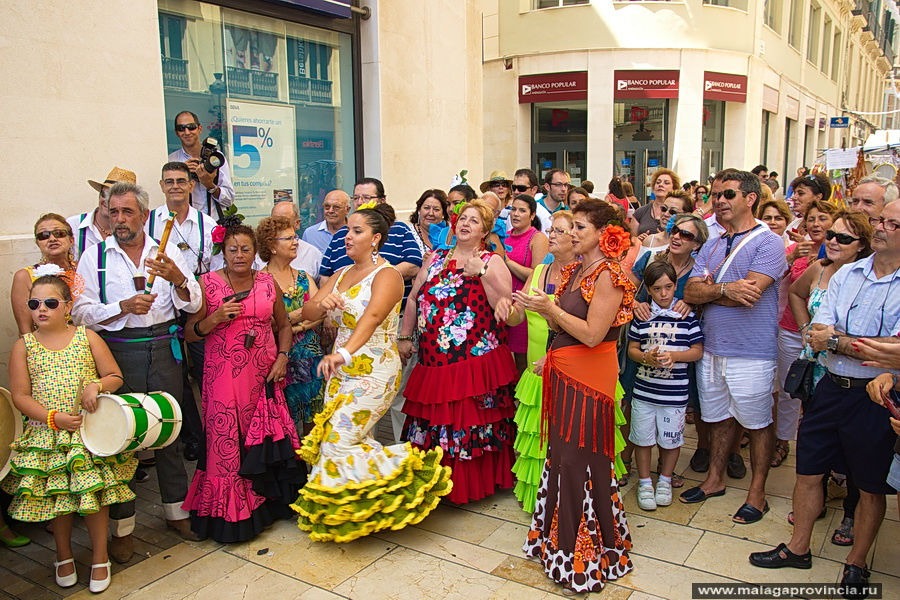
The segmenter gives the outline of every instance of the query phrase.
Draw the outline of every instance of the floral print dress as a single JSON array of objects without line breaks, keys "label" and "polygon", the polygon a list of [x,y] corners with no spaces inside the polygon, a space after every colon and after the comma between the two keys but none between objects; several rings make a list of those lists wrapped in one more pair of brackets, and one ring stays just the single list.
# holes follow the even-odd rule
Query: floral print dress
[{"label": "floral print dress", "polygon": [[[313,422],[313,416],[323,408],[323,378],[317,375],[317,366],[323,354],[317,330],[313,329],[300,332],[293,335],[291,348],[289,352],[284,396],[291,414],[296,424]],[[302,270],[298,270],[297,277],[294,285],[283,292],[283,302],[288,313],[303,307],[309,299],[310,284],[308,274]]]},{"label": "floral print dress", "polygon": [[[308,482],[299,492],[299,497],[292,507],[299,514],[298,525],[315,541],[347,542],[384,529],[398,530],[423,520],[452,488],[449,469],[440,465],[443,452],[440,448],[427,452],[414,448],[408,443],[384,446],[373,438],[373,428],[389,408],[400,384],[401,364],[396,342],[400,307],[399,302],[366,342],[326,385],[325,408],[315,417],[313,430],[304,438],[300,452],[302,458],[313,465]],[[330,311],[328,315],[331,324],[338,329],[335,347],[344,347],[369,304],[375,275],[391,265],[384,264],[343,293],[344,308]],[[334,285],[335,293],[348,269],[343,269]]]},{"label": "floral print dress", "polygon": [[[426,449],[441,447],[444,452],[444,464],[452,467],[454,488],[448,498],[452,502],[463,503],[489,496],[499,488],[512,488],[513,441],[515,436],[513,392],[518,377],[510,350],[506,343],[507,329],[497,323],[480,278],[465,275],[446,250],[438,250],[418,295],[419,362],[411,374],[405,392],[406,434],[413,445]],[[492,254],[484,253],[481,259],[487,262]]]}]

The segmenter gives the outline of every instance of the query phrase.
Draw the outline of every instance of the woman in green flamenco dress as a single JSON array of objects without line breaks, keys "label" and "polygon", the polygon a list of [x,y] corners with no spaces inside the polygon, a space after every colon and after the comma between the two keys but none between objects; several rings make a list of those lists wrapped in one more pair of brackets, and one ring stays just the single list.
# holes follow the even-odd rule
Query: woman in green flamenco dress
[{"label": "woman in green flamenco dress", "polygon": [[[516,387],[515,394],[519,404],[514,418],[518,430],[514,448],[518,456],[512,469],[516,477],[514,492],[524,511],[530,514],[534,512],[537,493],[546,458],[546,442],[541,443],[540,434],[543,384],[542,369],[548,346],[549,327],[545,319],[537,313],[525,310],[525,316],[528,321],[528,338],[527,359],[529,367],[523,373]],[[533,287],[544,291],[551,299],[555,299],[554,291],[560,286],[562,269],[576,261],[572,232],[574,215],[569,211],[554,212],[551,228],[546,232],[549,238],[549,250],[553,257],[553,263],[538,265],[524,287],[530,294]],[[615,430],[616,455],[615,466],[617,475],[624,472],[624,466],[617,455],[626,445],[618,426]],[[620,386],[617,386],[616,423],[620,427],[625,421],[618,403],[622,395]]]},{"label": "woman in green flamenco dress", "polygon": [[299,455],[313,466],[309,478],[292,507],[299,514],[298,525],[315,541],[347,542],[384,529],[396,530],[423,520],[451,490],[450,469],[441,465],[441,448],[424,452],[405,443],[384,447],[371,436],[374,426],[389,408],[400,382],[401,363],[396,344],[399,309],[404,289],[401,275],[377,254],[394,219],[394,210],[385,204],[358,209],[349,219],[345,247],[354,264],[335,273],[303,309],[303,319],[313,321],[326,317],[338,330],[334,353],[322,357],[318,372],[327,378],[325,408],[315,416],[313,431],[304,438]]}]

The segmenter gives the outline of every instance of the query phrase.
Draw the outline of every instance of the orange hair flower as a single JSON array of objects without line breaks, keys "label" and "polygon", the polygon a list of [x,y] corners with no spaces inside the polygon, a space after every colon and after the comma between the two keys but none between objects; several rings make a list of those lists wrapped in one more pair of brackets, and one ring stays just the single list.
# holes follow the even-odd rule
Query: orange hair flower
[{"label": "orange hair flower", "polygon": [[605,228],[599,239],[599,247],[605,256],[612,258],[617,258],[629,250],[631,246],[631,235],[620,226],[616,225],[610,225]]}]

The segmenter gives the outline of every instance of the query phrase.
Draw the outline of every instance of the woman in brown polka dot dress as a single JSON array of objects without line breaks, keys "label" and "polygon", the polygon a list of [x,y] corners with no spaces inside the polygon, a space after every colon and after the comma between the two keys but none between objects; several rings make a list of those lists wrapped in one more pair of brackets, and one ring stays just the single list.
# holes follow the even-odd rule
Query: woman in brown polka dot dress
[{"label": "woman in brown polka dot dress", "polygon": [[615,452],[615,390],[618,373],[616,343],[620,327],[630,320],[635,288],[618,262],[631,245],[630,235],[621,227],[614,208],[598,200],[585,200],[574,209],[574,237],[583,262],[565,267],[555,303],[539,290],[532,290],[532,295],[514,293],[514,301],[526,309],[542,314],[557,333],[545,360],[542,434],[549,437],[549,447],[532,522],[523,551],[540,562],[551,578],[573,592],[600,592],[605,582],[621,577],[633,569],[629,556],[631,540],[613,468]]}]

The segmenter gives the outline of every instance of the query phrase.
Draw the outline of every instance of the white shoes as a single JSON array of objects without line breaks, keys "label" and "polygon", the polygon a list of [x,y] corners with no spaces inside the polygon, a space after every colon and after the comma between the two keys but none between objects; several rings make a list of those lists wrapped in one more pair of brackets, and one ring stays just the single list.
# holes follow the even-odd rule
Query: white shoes
[{"label": "white shoes", "polygon": [[638,504],[641,509],[647,511],[651,511],[656,510],[657,506],[653,487],[652,483],[640,483],[637,493]]},{"label": "white shoes", "polygon": [[658,481],[657,484],[655,496],[655,504],[658,506],[669,506],[672,502],[672,489],[671,482]]},{"label": "white shoes", "polygon": [[[99,593],[104,591],[109,587],[111,580],[111,562],[107,561],[106,563],[95,564],[91,565],[91,578],[89,584],[89,590],[93,593]],[[108,570],[105,579],[99,580],[93,579],[93,570],[96,568],[105,568]]]},{"label": "white shoes", "polygon": [[[54,571],[56,584],[62,588],[68,588],[74,586],[77,582],[77,573],[74,569],[74,558],[70,558],[59,562],[54,562]],[[59,576],[59,567],[72,563],[73,565],[73,571],[71,574],[64,576]]]}]

